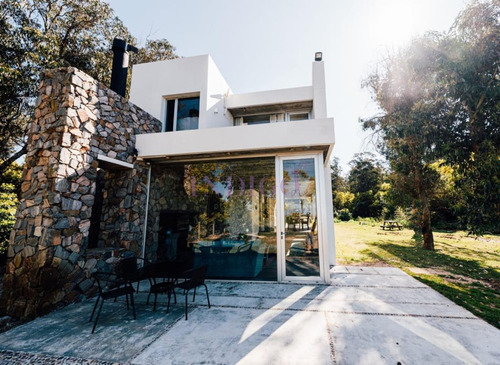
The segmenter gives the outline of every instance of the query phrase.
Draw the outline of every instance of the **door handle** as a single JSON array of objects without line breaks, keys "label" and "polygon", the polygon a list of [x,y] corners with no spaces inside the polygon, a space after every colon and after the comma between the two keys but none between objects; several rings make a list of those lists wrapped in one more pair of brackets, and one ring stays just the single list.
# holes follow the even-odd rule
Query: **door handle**
[{"label": "door handle", "polygon": [[281,232],[281,239],[284,239],[285,233],[286,232]]}]

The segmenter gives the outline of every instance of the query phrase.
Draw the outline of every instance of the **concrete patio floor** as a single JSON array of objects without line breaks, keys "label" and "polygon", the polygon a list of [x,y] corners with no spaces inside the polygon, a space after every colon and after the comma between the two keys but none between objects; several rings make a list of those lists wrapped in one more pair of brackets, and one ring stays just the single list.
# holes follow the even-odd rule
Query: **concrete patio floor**
[{"label": "concrete patio floor", "polygon": [[189,321],[184,320],[183,299],[181,295],[169,314],[165,314],[165,305],[161,304],[155,313],[146,303],[146,292],[137,294],[137,320],[133,320],[131,311],[127,312],[124,302],[106,302],[95,335],[90,334],[91,325],[88,321],[94,300],[74,304],[4,333],[0,334],[0,364],[104,364],[115,363],[138,364],[395,364],[461,364],[500,364],[500,331],[398,269],[370,267],[335,267],[332,271],[332,285],[312,285],[229,282],[212,281],[208,284],[212,309],[207,307],[204,291],[200,290],[195,303],[190,306]]}]

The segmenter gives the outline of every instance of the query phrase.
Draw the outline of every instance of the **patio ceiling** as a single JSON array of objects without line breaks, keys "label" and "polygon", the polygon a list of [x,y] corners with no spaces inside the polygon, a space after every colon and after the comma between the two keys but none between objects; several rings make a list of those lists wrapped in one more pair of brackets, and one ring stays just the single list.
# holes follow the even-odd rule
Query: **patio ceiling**
[{"label": "patio ceiling", "polygon": [[255,114],[281,113],[288,111],[295,110],[311,110],[313,106],[313,102],[312,101],[307,101],[291,103],[275,104],[266,105],[248,106],[242,107],[228,108],[228,109],[234,117],[238,117],[246,115]]}]

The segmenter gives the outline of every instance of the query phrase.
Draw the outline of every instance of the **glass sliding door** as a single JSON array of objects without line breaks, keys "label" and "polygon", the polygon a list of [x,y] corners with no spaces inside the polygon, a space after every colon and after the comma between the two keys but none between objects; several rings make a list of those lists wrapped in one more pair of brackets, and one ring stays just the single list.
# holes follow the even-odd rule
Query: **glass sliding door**
[{"label": "glass sliding door", "polygon": [[154,230],[153,243],[156,247],[154,255],[158,261],[175,261],[184,260],[195,266],[208,265],[208,278],[219,279],[269,281],[277,281],[276,221],[275,216],[276,206],[275,157],[255,158],[223,160],[215,162],[198,162],[158,165],[152,170],[152,175],[149,217],[152,222],[149,226]]},{"label": "glass sliding door", "polygon": [[320,280],[321,274],[320,246],[318,235],[318,195],[317,156],[312,155],[305,157],[278,157],[278,178],[281,183],[277,192],[278,207],[280,213],[280,232],[279,237],[281,252],[281,279],[286,280],[299,281],[303,279]]},{"label": "glass sliding door", "polygon": [[327,276],[328,269],[322,261],[322,205],[318,198],[323,177],[322,154],[309,154],[297,156],[273,156],[215,161],[157,164],[152,167],[148,217],[148,230],[147,257],[153,261],[181,261],[194,266],[209,265],[208,276],[213,279],[272,281],[320,281]]}]

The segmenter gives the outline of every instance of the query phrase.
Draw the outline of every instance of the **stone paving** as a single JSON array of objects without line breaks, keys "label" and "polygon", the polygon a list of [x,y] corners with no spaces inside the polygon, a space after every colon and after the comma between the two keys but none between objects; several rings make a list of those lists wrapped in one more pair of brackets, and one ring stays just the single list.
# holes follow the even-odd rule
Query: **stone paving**
[{"label": "stone paving", "polygon": [[216,281],[208,283],[212,307],[208,308],[203,290],[197,295],[195,304],[190,306],[189,321],[183,319],[183,298],[180,297],[170,313],[166,315],[163,303],[155,313],[145,302],[147,293],[143,292],[137,296],[138,318],[134,321],[124,302],[105,303],[102,318],[94,335],[90,334],[91,324],[87,322],[92,308],[92,301],[72,305],[0,335],[0,364],[104,364],[111,363],[134,364],[348,364],[423,364],[496,364],[500,363],[500,331],[445,298],[433,290],[395,268],[336,267],[332,272],[332,285],[224,282]]}]

